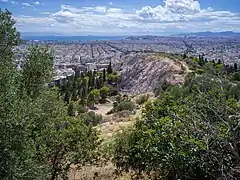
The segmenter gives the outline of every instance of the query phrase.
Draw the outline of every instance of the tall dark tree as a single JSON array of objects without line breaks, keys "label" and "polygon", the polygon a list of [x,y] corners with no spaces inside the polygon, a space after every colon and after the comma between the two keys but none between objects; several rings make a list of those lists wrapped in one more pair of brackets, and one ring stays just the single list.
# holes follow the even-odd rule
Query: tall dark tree
[{"label": "tall dark tree", "polygon": [[112,74],[113,72],[111,61],[110,60],[108,67],[107,68],[107,72],[108,74]]},{"label": "tall dark tree", "polygon": [[103,82],[106,82],[106,71],[104,67],[103,72]]},{"label": "tall dark tree", "polygon": [[222,64],[221,58],[220,60],[219,58],[217,64]]},{"label": "tall dark tree", "polygon": [[187,57],[186,53],[183,54],[183,59],[186,59]]},{"label": "tall dark tree", "polygon": [[238,67],[237,63],[234,63],[234,71],[237,72],[238,71]]}]

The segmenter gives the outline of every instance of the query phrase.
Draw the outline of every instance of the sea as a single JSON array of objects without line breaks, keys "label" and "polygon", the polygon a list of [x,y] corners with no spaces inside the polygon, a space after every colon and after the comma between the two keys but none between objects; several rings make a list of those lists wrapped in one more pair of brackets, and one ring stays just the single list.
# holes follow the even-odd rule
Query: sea
[{"label": "sea", "polygon": [[39,41],[62,41],[66,42],[79,41],[85,42],[90,41],[99,41],[103,40],[107,41],[114,40],[121,40],[127,37],[125,36],[22,36],[23,41],[24,40]]}]

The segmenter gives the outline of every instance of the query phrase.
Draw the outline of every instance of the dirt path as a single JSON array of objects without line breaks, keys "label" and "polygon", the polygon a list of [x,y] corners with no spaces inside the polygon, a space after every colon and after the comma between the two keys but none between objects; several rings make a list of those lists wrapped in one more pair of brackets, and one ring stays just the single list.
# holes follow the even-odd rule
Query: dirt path
[{"label": "dirt path", "polygon": [[112,101],[108,102],[110,103],[100,104],[96,106],[97,108],[97,110],[94,110],[95,113],[100,114],[103,116],[107,116],[107,114],[113,107],[113,102]]}]

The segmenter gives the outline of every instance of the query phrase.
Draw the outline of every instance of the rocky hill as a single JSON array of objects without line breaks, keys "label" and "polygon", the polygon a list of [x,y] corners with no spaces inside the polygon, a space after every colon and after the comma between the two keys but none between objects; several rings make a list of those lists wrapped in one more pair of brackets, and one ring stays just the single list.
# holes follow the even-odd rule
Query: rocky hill
[{"label": "rocky hill", "polygon": [[132,57],[128,57],[122,62],[120,67],[121,71],[121,80],[120,87],[121,91],[130,93],[135,94],[139,94],[148,92],[152,92],[162,86],[165,82],[172,84],[182,84],[184,81],[184,77],[187,71],[188,71],[188,67],[182,62],[181,62],[175,58],[171,58],[170,56],[164,56],[164,54],[154,53],[148,53],[146,54],[140,54],[136,56]]}]

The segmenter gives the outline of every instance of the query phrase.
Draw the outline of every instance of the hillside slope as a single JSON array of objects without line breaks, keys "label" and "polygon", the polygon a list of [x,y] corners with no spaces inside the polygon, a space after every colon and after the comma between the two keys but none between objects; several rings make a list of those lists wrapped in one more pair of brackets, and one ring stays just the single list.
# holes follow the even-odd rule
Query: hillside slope
[{"label": "hillside slope", "polygon": [[174,59],[170,59],[170,58],[157,53],[150,53],[146,54],[140,54],[134,57],[130,57],[126,58],[124,62],[122,63],[120,68],[121,70],[121,78],[120,89],[124,92],[126,92],[134,94],[138,94],[142,93],[151,92],[160,87],[166,82],[172,84],[182,84],[184,81],[184,77],[187,71],[188,71],[188,67],[182,62],[178,60]]}]

